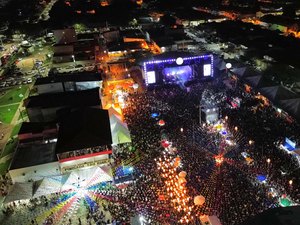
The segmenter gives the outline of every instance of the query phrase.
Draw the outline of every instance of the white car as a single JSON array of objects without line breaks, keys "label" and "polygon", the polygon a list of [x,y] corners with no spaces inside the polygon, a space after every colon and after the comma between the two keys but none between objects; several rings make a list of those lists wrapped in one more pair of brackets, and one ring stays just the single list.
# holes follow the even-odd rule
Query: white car
[{"label": "white car", "polygon": [[32,83],[32,78],[28,78],[27,81],[28,85],[30,83]]}]

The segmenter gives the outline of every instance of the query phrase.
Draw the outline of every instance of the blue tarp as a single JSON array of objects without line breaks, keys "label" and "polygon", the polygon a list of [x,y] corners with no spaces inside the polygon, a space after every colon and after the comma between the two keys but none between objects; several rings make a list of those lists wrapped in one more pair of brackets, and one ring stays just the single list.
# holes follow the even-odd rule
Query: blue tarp
[{"label": "blue tarp", "polygon": [[268,176],[260,174],[258,175],[257,176],[258,181],[262,182],[265,181],[266,181],[267,177]]}]

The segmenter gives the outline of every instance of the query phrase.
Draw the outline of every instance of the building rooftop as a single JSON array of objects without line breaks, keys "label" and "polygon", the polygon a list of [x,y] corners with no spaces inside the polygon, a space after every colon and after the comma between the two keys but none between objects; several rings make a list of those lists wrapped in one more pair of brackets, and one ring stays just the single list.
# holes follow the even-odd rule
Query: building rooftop
[{"label": "building rooftop", "polygon": [[99,94],[99,88],[95,88],[91,89],[82,91],[66,92],[52,93],[48,94],[44,94],[36,96],[32,96],[26,99],[25,102],[26,108],[34,108],[38,107],[43,108],[49,108],[67,106],[65,107],[72,106],[79,107],[100,106],[101,102]]},{"label": "building rooftop", "polygon": [[285,26],[290,26],[294,24],[300,25],[300,21],[298,18],[297,20],[295,19],[290,18],[282,16],[267,15],[262,17],[262,21],[269,23],[282,25]]},{"label": "building rooftop", "polygon": [[101,81],[102,79],[100,74],[99,73],[91,72],[82,72],[80,73],[75,73],[64,75],[57,75],[55,76],[38,78],[35,83],[35,85],[49,84],[51,83],[70,82],[72,81],[77,82],[97,81]]},{"label": "building rooftop", "polygon": [[123,51],[128,50],[126,51],[135,50],[142,50],[143,48],[140,42],[121,42],[115,43],[117,42],[113,42],[108,44],[107,45],[109,52],[118,51]]},{"label": "building rooftop", "polygon": [[130,29],[126,30],[122,30],[120,31],[120,35],[121,37],[134,38],[145,38],[145,36],[141,30],[139,29]]},{"label": "building rooftop", "polygon": [[222,18],[222,16],[216,16],[208,13],[202,12],[197,11],[192,9],[188,10],[186,9],[182,9],[184,10],[177,10],[175,15],[180,19],[191,20],[204,20],[213,19]]},{"label": "building rooftop", "polygon": [[18,134],[20,135],[25,134],[31,133],[34,134],[38,133],[42,133],[47,130],[57,129],[57,127],[56,123],[34,122],[23,122],[20,129]]},{"label": "building rooftop", "polygon": [[91,108],[86,108],[73,112],[64,118],[60,124],[59,129],[58,140],[56,148],[56,154],[66,152],[88,148],[100,146],[105,145],[111,145],[112,141],[108,111],[106,110]]},{"label": "building rooftop", "polygon": [[53,143],[31,143],[19,145],[12,161],[10,168],[10,170],[18,169],[26,167],[35,166],[37,165],[49,163],[57,161],[57,158],[55,154],[55,148],[56,144],[55,142]]}]

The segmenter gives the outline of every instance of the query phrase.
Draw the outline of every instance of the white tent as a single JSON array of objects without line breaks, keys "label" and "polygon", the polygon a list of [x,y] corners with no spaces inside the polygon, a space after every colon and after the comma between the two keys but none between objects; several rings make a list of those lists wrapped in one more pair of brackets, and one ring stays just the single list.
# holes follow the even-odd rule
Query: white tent
[{"label": "white tent", "polygon": [[33,183],[31,182],[27,182],[23,183],[15,183],[10,191],[6,197],[4,201],[4,203],[7,203],[20,200],[27,200],[31,198],[32,198],[33,192]]},{"label": "white tent", "polygon": [[37,186],[35,191],[34,189],[33,198],[48,194],[60,192],[62,184],[63,176],[52,176],[54,177],[49,177],[45,178],[40,181],[39,180],[36,184]]},{"label": "white tent", "polygon": [[71,190],[69,189],[75,190],[79,188],[86,188],[95,184],[107,181],[112,181],[112,179],[111,175],[107,173],[107,170],[104,166],[103,170],[101,167],[93,167],[89,168],[85,168],[73,171],[69,174],[67,179],[65,183],[61,186],[61,191]]},{"label": "white tent", "polygon": [[123,120],[123,118],[122,114],[113,107],[111,107],[108,109],[109,115],[110,118],[113,114],[114,115],[121,121]]},{"label": "white tent", "polygon": [[111,132],[112,136],[113,144],[119,144],[124,143],[131,142],[130,133],[126,124],[121,121],[115,114],[112,114],[110,117]]}]

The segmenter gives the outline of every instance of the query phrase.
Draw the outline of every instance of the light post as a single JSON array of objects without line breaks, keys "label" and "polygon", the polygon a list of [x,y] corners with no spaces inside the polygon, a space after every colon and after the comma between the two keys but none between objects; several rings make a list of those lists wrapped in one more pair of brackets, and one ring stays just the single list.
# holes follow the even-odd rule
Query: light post
[{"label": "light post", "polygon": [[267,173],[269,177],[269,173],[271,160],[269,157],[266,161],[267,161]]},{"label": "light post", "polygon": [[76,65],[76,63],[75,56],[73,54],[72,56],[73,61],[74,65],[74,69]]},{"label": "light post", "polygon": [[226,69],[226,73],[228,77],[229,75],[229,71],[232,67],[232,64],[230,63],[226,63],[225,65]]}]

